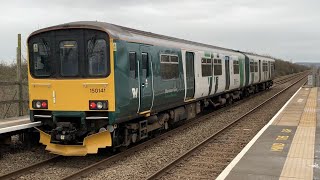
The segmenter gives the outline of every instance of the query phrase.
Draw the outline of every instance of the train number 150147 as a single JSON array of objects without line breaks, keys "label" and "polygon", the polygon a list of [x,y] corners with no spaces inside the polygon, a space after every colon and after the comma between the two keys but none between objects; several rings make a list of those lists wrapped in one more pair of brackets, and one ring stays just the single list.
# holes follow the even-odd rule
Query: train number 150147
[{"label": "train number 150147", "polygon": [[105,88],[91,88],[90,91],[90,93],[105,93],[106,89],[105,91]]}]

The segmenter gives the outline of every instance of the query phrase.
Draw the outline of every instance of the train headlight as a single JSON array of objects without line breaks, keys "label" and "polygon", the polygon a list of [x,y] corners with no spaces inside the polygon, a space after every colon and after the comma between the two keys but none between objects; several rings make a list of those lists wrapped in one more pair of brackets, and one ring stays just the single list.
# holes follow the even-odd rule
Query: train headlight
[{"label": "train headlight", "polygon": [[36,103],[36,108],[41,108],[41,103],[42,102],[38,101]]},{"label": "train headlight", "polygon": [[104,100],[90,100],[89,103],[89,109],[92,110],[107,110],[108,108],[108,101]]},{"label": "train headlight", "polygon": [[97,108],[100,109],[104,108],[103,107],[103,106],[102,102],[98,102],[97,104]]},{"label": "train headlight", "polygon": [[46,100],[33,100],[32,103],[32,107],[35,109],[48,109],[48,101]]}]

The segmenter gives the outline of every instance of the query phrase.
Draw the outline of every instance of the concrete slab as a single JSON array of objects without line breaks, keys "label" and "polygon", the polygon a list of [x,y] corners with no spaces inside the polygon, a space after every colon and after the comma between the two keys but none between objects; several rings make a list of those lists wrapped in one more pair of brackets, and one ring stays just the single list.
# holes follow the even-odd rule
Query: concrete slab
[{"label": "concrete slab", "polygon": [[11,118],[5,119],[0,119],[0,134],[2,134],[17,131],[34,127],[40,126],[41,124],[41,122],[31,122],[29,116],[22,116],[20,117]]},{"label": "concrete slab", "polygon": [[320,180],[320,111],[319,107],[320,103],[320,89],[310,88],[302,88],[279,115],[276,117],[272,124],[265,131],[254,143],[248,151],[244,154],[233,168],[225,168],[229,171],[221,174],[227,174],[226,179],[230,180],[237,179],[316,179]]}]

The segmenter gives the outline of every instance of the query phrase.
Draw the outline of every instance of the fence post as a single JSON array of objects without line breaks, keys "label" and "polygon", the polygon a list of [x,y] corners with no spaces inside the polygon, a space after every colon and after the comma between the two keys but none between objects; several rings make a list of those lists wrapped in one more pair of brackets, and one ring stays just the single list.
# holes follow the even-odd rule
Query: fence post
[{"label": "fence post", "polygon": [[19,116],[22,116],[23,114],[23,103],[22,86],[22,82],[21,65],[21,34],[18,34],[18,39],[17,56],[17,74],[18,90],[18,94],[19,94],[18,98],[19,102],[18,112]]}]

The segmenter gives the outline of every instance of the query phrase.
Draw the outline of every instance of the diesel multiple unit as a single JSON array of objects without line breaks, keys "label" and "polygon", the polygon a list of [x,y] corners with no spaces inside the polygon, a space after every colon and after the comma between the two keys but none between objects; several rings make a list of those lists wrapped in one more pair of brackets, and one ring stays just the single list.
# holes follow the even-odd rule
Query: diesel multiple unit
[{"label": "diesel multiple unit", "polygon": [[155,34],[101,22],[73,22],[39,30],[31,34],[28,39],[29,59],[29,77],[30,115],[32,121],[41,121],[40,136],[40,142],[47,146],[47,150],[53,153],[69,156],[90,154],[97,153],[98,148],[110,147],[114,148],[125,147],[131,144],[144,139],[153,134],[169,128],[177,122],[193,118],[207,106],[217,107],[223,105],[229,104],[233,101],[270,87],[274,73],[274,59],[262,56]]}]

